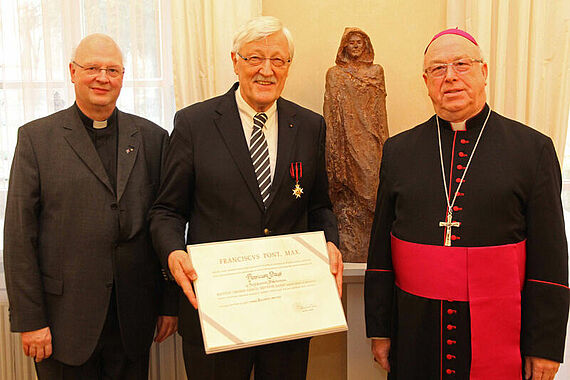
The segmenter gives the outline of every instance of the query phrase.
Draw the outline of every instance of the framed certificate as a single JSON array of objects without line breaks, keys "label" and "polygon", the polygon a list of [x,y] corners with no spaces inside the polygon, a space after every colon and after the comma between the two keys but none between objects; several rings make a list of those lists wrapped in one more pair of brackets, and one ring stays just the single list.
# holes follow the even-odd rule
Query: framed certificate
[{"label": "framed certificate", "polygon": [[206,354],[348,330],[346,321],[334,278],[330,271],[324,232],[315,232],[191,245],[187,247],[198,277],[194,283]]}]

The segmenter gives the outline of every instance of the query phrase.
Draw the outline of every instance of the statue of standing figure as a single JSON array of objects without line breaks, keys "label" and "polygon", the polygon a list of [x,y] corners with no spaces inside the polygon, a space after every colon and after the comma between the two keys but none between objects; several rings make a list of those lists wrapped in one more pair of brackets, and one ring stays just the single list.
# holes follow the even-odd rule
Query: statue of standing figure
[{"label": "statue of standing figure", "polygon": [[366,262],[379,180],[379,171],[383,146],[388,136],[385,81],[383,68],[377,64],[373,64],[374,52],[369,36],[359,28],[345,28],[336,58],[336,65],[328,70],[326,76],[326,88],[324,100],[324,115],[327,126],[326,144],[327,152],[327,170],[330,188],[330,197],[339,223],[340,247],[345,262]]}]

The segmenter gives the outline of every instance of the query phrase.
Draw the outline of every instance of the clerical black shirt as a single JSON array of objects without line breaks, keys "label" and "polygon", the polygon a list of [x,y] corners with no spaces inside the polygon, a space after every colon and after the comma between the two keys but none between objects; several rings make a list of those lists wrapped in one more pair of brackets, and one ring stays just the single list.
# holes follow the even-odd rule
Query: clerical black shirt
[{"label": "clerical black shirt", "polygon": [[107,120],[107,127],[98,129],[93,127],[93,120],[91,119],[82,112],[76,104],[75,105],[85,128],[89,135],[106,171],[113,189],[116,191],[118,140],[118,131],[117,108],[116,108]]}]

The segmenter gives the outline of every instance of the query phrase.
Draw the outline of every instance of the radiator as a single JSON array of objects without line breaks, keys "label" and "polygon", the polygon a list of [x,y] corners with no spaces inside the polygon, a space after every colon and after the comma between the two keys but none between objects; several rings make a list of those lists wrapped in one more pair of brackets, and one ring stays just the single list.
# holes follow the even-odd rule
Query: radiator
[{"label": "radiator", "polygon": [[[19,334],[11,333],[9,324],[8,305],[7,301],[0,301],[0,380],[36,380],[33,360],[23,354],[20,338]],[[154,343],[151,348],[150,355],[150,359],[149,380],[185,380],[186,378],[183,361],[182,352],[182,340],[177,334],[160,344]]]}]

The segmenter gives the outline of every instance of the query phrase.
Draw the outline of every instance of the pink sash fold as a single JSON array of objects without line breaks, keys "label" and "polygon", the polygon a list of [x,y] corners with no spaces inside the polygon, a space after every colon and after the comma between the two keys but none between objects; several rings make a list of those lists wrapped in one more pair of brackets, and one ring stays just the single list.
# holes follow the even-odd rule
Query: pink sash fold
[{"label": "pink sash fold", "polygon": [[431,299],[459,301],[469,301],[470,307],[472,356],[470,378],[474,380],[490,380],[494,379],[511,380],[522,378],[522,365],[520,351],[521,307],[521,291],[524,283],[526,248],[526,241],[509,245],[481,247],[450,247],[426,245],[407,242],[392,236],[392,258],[397,286],[408,293]]}]

